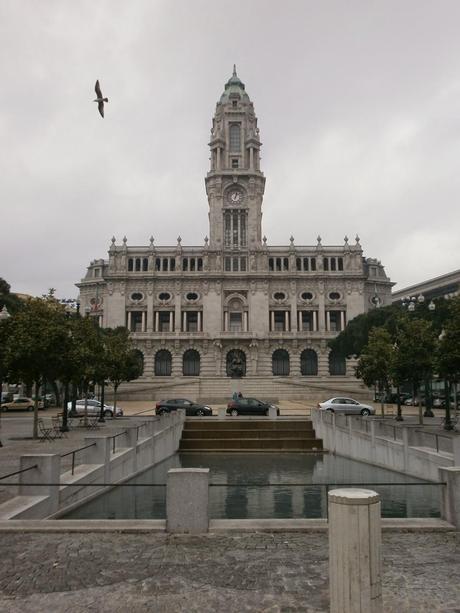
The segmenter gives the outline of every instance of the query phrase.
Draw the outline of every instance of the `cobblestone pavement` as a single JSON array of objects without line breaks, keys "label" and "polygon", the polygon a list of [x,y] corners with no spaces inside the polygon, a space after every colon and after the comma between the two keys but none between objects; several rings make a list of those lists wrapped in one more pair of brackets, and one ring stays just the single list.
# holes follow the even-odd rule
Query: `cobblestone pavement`
[{"label": "cobblestone pavement", "polygon": [[[301,612],[318,613],[328,611],[327,535],[315,533],[261,533],[222,535],[212,534],[198,537],[136,534],[15,534],[2,534],[2,554],[0,560],[0,611],[9,613],[100,612],[120,613],[159,612],[241,613],[245,612],[288,613]],[[383,588],[385,613],[460,613],[460,566],[459,533],[392,533],[383,536],[384,577]]]}]

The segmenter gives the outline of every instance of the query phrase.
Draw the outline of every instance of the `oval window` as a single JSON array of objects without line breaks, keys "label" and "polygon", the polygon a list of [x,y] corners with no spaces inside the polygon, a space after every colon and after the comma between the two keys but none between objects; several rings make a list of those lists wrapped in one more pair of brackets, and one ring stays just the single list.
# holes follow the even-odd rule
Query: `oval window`
[{"label": "oval window", "polygon": [[332,292],[329,294],[329,298],[332,300],[339,300],[340,298],[340,294],[337,292]]},{"label": "oval window", "polygon": [[188,292],[186,295],[186,299],[189,301],[194,301],[198,300],[199,297],[197,293],[195,292]]},{"label": "oval window", "polygon": [[143,294],[139,292],[135,292],[131,294],[131,300],[134,301],[141,301],[143,298]]},{"label": "oval window", "polygon": [[170,300],[171,296],[171,294],[167,292],[161,292],[158,297],[160,301],[166,301]]},{"label": "oval window", "polygon": [[302,300],[312,300],[313,298],[313,294],[310,292],[303,292],[301,295]]},{"label": "oval window", "polygon": [[283,292],[275,292],[273,296],[275,300],[276,300],[280,301],[285,300],[286,296],[287,295]]}]

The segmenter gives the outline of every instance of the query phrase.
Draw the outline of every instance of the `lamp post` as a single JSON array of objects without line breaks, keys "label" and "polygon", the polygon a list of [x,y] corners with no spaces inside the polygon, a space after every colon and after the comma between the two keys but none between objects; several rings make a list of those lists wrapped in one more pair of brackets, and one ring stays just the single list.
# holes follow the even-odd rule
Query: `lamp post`
[{"label": "lamp post", "polygon": [[[64,389],[63,412],[62,421],[61,432],[69,432],[68,421],[68,414],[69,392],[69,381],[65,380]],[[79,317],[79,302],[73,299],[62,299],[61,303],[65,305],[65,314],[67,319],[69,320],[73,317]],[[70,338],[73,336],[70,328],[68,332]]]},{"label": "lamp post", "polygon": [[[0,312],[0,324],[4,321],[6,321],[10,316],[10,314],[7,309],[5,304]],[[2,394],[3,386],[3,379],[2,366],[1,361],[0,362],[0,415],[1,413]],[[0,439],[0,447],[4,446],[3,445]],[[0,360],[1,360],[1,347],[0,349]]]},{"label": "lamp post", "polygon": [[[425,303],[425,297],[422,293],[417,296],[411,296],[405,297],[402,301],[402,306],[411,314],[415,312],[417,308]],[[424,417],[435,417],[432,408],[431,379],[429,381],[425,379],[424,383],[425,397],[425,410],[423,414]],[[432,313],[436,310],[436,306],[432,298],[427,306],[428,310]],[[415,394],[414,396],[414,407],[415,405]],[[421,397],[419,400],[421,404]]]}]

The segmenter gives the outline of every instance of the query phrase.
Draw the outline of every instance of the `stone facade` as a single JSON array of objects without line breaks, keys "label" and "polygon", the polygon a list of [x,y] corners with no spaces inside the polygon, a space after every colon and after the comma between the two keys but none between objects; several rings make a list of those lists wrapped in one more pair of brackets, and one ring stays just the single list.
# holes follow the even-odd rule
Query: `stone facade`
[{"label": "stone facade", "polygon": [[[391,283],[379,260],[364,257],[359,237],[350,242],[346,236],[342,245],[325,246],[319,236],[314,246],[298,245],[292,236],[287,246],[270,246],[262,232],[262,208],[265,178],[260,168],[260,136],[253,105],[235,69],[216,107],[211,130],[211,167],[205,179],[209,208],[209,235],[202,246],[184,246],[179,236],[174,246],[157,246],[151,236],[148,246],[128,246],[126,236],[119,245],[113,237],[107,258],[92,261],[83,280],[78,284],[82,311],[97,318],[102,326],[127,326],[131,331],[135,345],[144,355],[144,377],[130,386],[146,391],[173,384],[182,385],[192,395],[203,397],[227,394],[226,380],[242,376],[240,384],[256,377],[265,396],[272,395],[273,377],[279,377],[283,384],[322,383],[354,381],[353,371],[340,356],[331,356],[327,343],[355,316],[377,306],[391,303]],[[216,393],[211,380],[219,380],[223,394]],[[289,397],[289,385],[283,385],[285,392],[274,395]]]}]

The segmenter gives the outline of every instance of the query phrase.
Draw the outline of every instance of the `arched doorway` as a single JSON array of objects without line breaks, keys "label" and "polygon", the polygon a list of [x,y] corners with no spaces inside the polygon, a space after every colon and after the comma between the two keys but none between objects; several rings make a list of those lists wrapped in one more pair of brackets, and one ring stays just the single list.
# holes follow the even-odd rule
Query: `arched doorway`
[{"label": "arched doorway", "polygon": [[155,355],[155,364],[154,368],[155,376],[171,376],[172,366],[172,358],[171,353],[167,350],[159,350]]},{"label": "arched doorway", "polygon": [[246,354],[241,350],[235,349],[227,352],[226,363],[226,370],[227,376],[234,378],[240,378],[246,376]]},{"label": "arched doorway", "polygon": [[193,349],[188,349],[183,355],[183,376],[199,376],[200,372],[200,356],[199,352]]},{"label": "arched doorway", "polygon": [[341,355],[334,351],[329,354],[329,375],[342,376],[346,374],[346,364],[345,357]]},{"label": "arched doorway", "polygon": [[272,369],[273,375],[280,376],[288,376],[290,372],[290,367],[289,354],[285,349],[279,349],[273,352],[272,359]]},{"label": "arched doorway", "polygon": [[317,353],[312,349],[305,349],[301,354],[300,360],[301,364],[301,376],[318,376],[318,360]]}]

